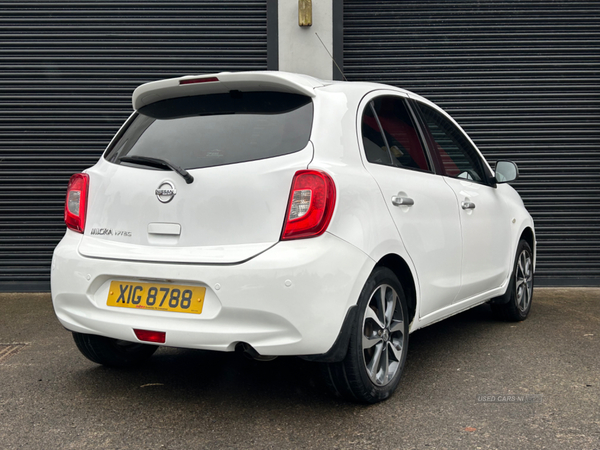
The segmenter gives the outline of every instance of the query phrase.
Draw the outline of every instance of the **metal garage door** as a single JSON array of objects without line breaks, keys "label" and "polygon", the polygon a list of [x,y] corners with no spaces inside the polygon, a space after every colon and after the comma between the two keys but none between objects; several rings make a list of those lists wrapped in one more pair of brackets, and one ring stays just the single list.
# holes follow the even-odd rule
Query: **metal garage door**
[{"label": "metal garage door", "polygon": [[0,290],[48,290],[50,265],[52,250],[64,233],[62,210],[66,185],[70,175],[92,165],[131,110],[130,96],[136,86],[147,81],[193,73],[263,69],[267,68],[266,0],[246,1],[233,0],[213,1],[122,1],[108,0],[54,1],[8,0],[0,3]]},{"label": "metal garage door", "polygon": [[428,97],[451,113],[470,135],[490,161],[506,158],[516,160],[521,170],[521,178],[515,185],[534,217],[538,234],[538,283],[549,285],[600,285],[600,1],[377,1],[345,0],[343,4],[343,53],[344,71],[347,79],[376,81],[401,86]]}]

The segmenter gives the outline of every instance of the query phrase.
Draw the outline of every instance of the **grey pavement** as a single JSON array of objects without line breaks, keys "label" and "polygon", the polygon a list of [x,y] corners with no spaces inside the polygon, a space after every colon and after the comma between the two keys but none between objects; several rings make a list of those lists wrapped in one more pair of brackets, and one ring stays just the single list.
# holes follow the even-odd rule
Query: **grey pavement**
[{"label": "grey pavement", "polygon": [[69,333],[61,327],[54,315],[49,294],[0,294],[0,449],[214,449],[227,448],[288,449],[600,449],[600,289],[536,289],[530,319],[516,324],[495,321],[487,304],[411,334],[407,364],[400,387],[389,401],[370,406],[352,404],[327,396],[320,380],[318,366],[295,358],[279,358],[272,362],[252,362],[241,355],[161,348],[146,366],[133,370],[111,370],[90,362],[78,353]]}]

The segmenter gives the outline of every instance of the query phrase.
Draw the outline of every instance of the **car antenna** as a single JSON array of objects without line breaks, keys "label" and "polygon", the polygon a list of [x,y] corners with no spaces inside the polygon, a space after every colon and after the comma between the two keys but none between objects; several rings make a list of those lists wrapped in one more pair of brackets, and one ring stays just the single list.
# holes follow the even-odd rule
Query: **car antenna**
[{"label": "car antenna", "polygon": [[330,57],[335,65],[342,75],[344,81],[348,81],[344,74],[342,70],[337,63],[327,48],[318,34],[318,33],[315,32],[315,34],[319,40]]}]

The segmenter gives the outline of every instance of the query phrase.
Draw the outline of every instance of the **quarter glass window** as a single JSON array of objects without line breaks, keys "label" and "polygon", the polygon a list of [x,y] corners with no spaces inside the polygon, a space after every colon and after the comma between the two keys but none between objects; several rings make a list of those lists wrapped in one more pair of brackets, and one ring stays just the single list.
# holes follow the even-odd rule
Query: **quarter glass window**
[{"label": "quarter glass window", "polygon": [[380,128],[371,103],[369,103],[366,107],[363,113],[361,129],[364,148],[367,160],[372,163],[388,165],[392,165],[390,153]]}]

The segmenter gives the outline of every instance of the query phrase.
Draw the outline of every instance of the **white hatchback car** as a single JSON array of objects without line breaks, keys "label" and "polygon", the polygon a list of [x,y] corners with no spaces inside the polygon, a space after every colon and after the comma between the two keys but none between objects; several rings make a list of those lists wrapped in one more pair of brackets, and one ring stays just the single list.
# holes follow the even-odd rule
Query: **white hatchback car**
[{"label": "white hatchback car", "polygon": [[323,363],[330,387],[342,397],[372,403],[387,398],[397,387],[406,357],[409,333],[489,300],[497,313],[508,320],[525,320],[531,306],[536,243],[533,222],[517,192],[506,183],[519,174],[513,162],[499,161],[493,171],[470,139],[446,113],[422,97],[391,86],[358,82],[331,82],[283,72],[239,72],[176,78],[144,84],[133,92],[134,111],[96,165],[70,179],[65,207],[66,233],[54,252],[51,283],[54,308],[60,321],[73,334],[79,350],[92,361],[110,366],[129,366],[149,358],[159,345],[222,351],[241,349],[260,360],[288,354]]}]

